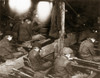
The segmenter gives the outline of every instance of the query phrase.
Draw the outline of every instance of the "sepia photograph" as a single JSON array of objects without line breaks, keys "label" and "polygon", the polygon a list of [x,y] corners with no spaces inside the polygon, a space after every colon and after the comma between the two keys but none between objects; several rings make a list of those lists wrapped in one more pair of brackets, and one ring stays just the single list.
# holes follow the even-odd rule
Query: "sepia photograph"
[{"label": "sepia photograph", "polygon": [[100,0],[0,0],[0,78],[100,78]]}]

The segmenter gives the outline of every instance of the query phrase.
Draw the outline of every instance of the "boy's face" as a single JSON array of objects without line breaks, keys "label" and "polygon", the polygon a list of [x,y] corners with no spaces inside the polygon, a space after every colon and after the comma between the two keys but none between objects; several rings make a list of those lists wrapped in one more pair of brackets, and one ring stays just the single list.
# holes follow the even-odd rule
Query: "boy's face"
[{"label": "boy's face", "polygon": [[11,41],[13,37],[9,35],[8,34],[7,38],[10,42]]},{"label": "boy's face", "polygon": [[91,41],[94,43],[96,40],[93,38],[91,38]]},{"label": "boy's face", "polygon": [[65,55],[67,58],[71,58],[74,57],[73,53],[70,53]]},{"label": "boy's face", "polygon": [[31,21],[27,19],[26,20],[26,21],[29,25],[31,22]]},{"label": "boy's face", "polygon": [[38,52],[39,51],[41,50],[37,47],[34,47],[34,50]]},{"label": "boy's face", "polygon": [[33,50],[33,55],[35,56],[39,54],[40,50],[38,47],[34,47]]}]

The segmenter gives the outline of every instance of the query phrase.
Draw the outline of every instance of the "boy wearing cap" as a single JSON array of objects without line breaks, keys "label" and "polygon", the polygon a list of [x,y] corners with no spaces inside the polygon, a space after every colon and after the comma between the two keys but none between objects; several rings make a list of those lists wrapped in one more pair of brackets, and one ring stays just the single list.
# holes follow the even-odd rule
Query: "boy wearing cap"
[{"label": "boy wearing cap", "polygon": [[83,41],[80,45],[79,52],[80,58],[87,60],[94,61],[100,61],[100,56],[96,56],[94,45],[94,44],[96,40],[93,38],[88,38],[87,40]]},{"label": "boy wearing cap", "polygon": [[54,66],[55,76],[54,74],[55,78],[72,78],[70,77],[74,74],[73,73],[70,60],[69,59],[73,57],[73,50],[72,49],[68,47],[64,47],[62,53],[62,55],[57,57],[54,64],[55,68]]}]

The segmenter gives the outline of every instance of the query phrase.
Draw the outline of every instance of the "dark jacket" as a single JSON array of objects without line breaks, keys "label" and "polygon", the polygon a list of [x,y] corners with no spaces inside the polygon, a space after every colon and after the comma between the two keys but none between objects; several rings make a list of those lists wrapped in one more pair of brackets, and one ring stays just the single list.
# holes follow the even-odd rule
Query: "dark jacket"
[{"label": "dark jacket", "polygon": [[21,41],[27,41],[32,39],[32,31],[31,24],[27,24],[26,22],[22,24],[21,24],[19,28],[18,36],[18,40]]},{"label": "dark jacket", "polygon": [[69,62],[68,60],[65,56],[61,56],[57,58],[56,59],[54,64],[55,68],[54,66],[55,76],[55,78],[71,78],[71,75],[73,75],[72,68],[70,64],[70,60]]},{"label": "dark jacket", "polygon": [[13,31],[14,38],[18,40],[19,41],[23,41],[21,42],[26,41],[33,39],[32,38],[32,25],[27,23],[28,22],[24,22],[23,24],[20,22],[19,22],[14,26]]},{"label": "dark jacket", "polygon": [[11,54],[12,52],[13,54],[13,49],[10,42],[5,38],[1,40],[0,43],[0,56],[6,56]]},{"label": "dark jacket", "polygon": [[39,56],[39,51],[37,54],[36,51],[34,49],[30,51],[28,56],[33,70],[36,71],[43,71],[50,67],[51,65],[51,63],[49,62],[44,61],[43,57],[42,59],[40,55]]},{"label": "dark jacket", "polygon": [[95,56],[94,45],[90,39],[86,39],[88,40],[83,41],[80,46],[79,50],[79,54],[82,59],[93,60],[93,56]]}]

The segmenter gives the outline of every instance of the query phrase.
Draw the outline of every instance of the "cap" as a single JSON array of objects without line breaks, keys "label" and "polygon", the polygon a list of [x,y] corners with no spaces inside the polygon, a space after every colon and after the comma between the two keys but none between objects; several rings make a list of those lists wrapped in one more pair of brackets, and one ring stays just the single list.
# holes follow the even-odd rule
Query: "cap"
[{"label": "cap", "polygon": [[64,47],[63,50],[63,54],[69,54],[73,53],[73,50],[72,49],[68,47]]},{"label": "cap", "polygon": [[31,45],[34,47],[37,47],[41,49],[42,46],[41,45],[39,42],[35,42]]}]

